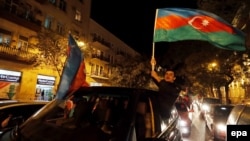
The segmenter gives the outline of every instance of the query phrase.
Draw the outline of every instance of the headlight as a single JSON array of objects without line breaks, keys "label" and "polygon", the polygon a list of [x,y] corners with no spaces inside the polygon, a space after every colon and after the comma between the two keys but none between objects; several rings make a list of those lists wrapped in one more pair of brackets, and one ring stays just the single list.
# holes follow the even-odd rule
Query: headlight
[{"label": "headlight", "polygon": [[226,125],[221,123],[217,123],[219,124],[216,124],[216,129],[221,132],[226,132]]},{"label": "headlight", "polygon": [[188,124],[188,122],[184,120],[180,120],[179,122],[180,126],[187,126]]},{"label": "headlight", "polygon": [[205,111],[209,111],[209,106],[207,104],[203,104],[205,105],[202,105],[202,109]]}]

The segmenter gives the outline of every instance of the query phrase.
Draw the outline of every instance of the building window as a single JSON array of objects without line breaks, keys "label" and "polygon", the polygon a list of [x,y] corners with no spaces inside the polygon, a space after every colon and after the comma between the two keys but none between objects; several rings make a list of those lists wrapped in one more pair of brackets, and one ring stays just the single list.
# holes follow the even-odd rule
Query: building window
[{"label": "building window", "polygon": [[103,66],[100,66],[100,75],[103,75],[104,71],[103,73],[104,69]]},{"label": "building window", "polygon": [[23,36],[19,36],[19,38],[16,49],[23,50],[23,51],[27,51],[28,49],[28,38]]},{"label": "building window", "polygon": [[94,69],[95,71],[94,66],[94,64],[91,63],[90,67],[91,65],[91,74],[94,74]]},{"label": "building window", "polygon": [[50,3],[54,5],[56,5],[56,0],[49,0]]},{"label": "building window", "polygon": [[101,56],[101,51],[100,50],[96,50],[96,54],[98,58],[99,57]]},{"label": "building window", "polygon": [[11,37],[11,36],[6,34],[0,33],[0,45],[7,47],[10,47]]},{"label": "building window", "polygon": [[59,7],[62,11],[66,11],[66,1],[64,0],[60,0]]},{"label": "building window", "polygon": [[96,65],[95,74],[96,75],[100,74],[99,73],[99,65]]},{"label": "building window", "polygon": [[52,20],[53,18],[49,16],[47,16],[45,20],[44,26],[46,27],[44,28],[51,29],[52,25]]},{"label": "building window", "polygon": [[57,25],[57,30],[56,28],[57,33],[62,34],[63,34],[63,25],[62,24],[58,22]]},{"label": "building window", "polygon": [[81,12],[78,10],[76,10],[75,16],[75,20],[80,22],[81,20]]}]

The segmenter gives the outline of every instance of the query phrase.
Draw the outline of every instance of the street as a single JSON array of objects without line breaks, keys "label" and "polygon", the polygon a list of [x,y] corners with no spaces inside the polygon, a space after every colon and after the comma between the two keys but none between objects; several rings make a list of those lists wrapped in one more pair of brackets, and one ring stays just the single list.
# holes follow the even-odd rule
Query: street
[{"label": "street", "polygon": [[194,106],[193,120],[191,135],[188,137],[183,137],[183,141],[213,141],[213,138],[206,126],[204,120],[199,117],[200,113],[197,108],[198,107]]}]

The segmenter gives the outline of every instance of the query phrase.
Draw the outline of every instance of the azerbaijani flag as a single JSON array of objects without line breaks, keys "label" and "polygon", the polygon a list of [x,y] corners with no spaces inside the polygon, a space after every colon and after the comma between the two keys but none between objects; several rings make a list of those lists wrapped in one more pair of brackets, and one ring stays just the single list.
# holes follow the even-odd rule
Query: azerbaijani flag
[{"label": "azerbaijani flag", "polygon": [[154,33],[154,37],[153,41],[156,42],[168,41],[170,42],[184,40],[200,40],[207,41],[213,45],[220,48],[225,49],[231,50],[242,51],[246,50],[245,45],[245,34],[241,31],[231,25],[221,18],[214,14],[204,11],[195,9],[181,8],[164,8],[162,9],[157,9],[156,16]]},{"label": "azerbaijani flag", "polygon": [[85,63],[84,65],[83,55],[81,51],[76,42],[71,35],[72,34],[69,34],[68,45],[68,50],[67,57],[65,63],[60,81],[60,82],[56,96],[57,99],[61,99],[66,95],[72,91],[76,90],[77,89],[83,85],[84,86],[88,86],[88,84],[86,82]]}]

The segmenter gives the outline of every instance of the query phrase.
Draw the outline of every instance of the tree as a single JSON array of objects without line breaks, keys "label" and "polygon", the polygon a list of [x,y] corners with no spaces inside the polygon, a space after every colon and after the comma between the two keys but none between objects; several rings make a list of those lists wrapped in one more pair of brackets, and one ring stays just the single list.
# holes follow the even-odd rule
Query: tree
[{"label": "tree", "polygon": [[33,49],[37,50],[37,60],[35,65],[38,66],[44,66],[42,65],[50,66],[54,66],[60,76],[65,61],[67,45],[67,38],[66,38],[63,36],[49,30],[44,29],[36,34],[38,35],[32,38],[38,41],[32,44]]},{"label": "tree", "polygon": [[140,56],[136,56],[135,58],[130,58],[125,60],[127,61],[122,61],[122,63],[116,64],[113,67],[112,74],[110,77],[110,81],[112,85],[117,86],[127,87],[142,88],[149,88],[149,83],[151,78],[150,73],[151,67],[149,63],[149,60],[145,59],[144,58]]},{"label": "tree", "polygon": [[[212,96],[216,96],[212,88],[217,88],[217,93],[220,98],[223,97],[219,87],[225,87],[226,93],[226,99],[228,99],[228,91],[229,85],[238,75],[234,70],[234,66],[240,64],[241,60],[241,53],[230,50],[225,50],[214,47],[207,42],[199,41],[180,41],[182,42],[168,43],[168,48],[161,62],[161,64],[175,65],[181,62],[182,65],[179,67],[178,74],[185,77],[185,85],[190,87],[191,91],[197,94],[206,94],[203,96],[210,94]],[[209,69],[208,65],[215,61],[217,62],[217,66]]]}]

